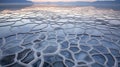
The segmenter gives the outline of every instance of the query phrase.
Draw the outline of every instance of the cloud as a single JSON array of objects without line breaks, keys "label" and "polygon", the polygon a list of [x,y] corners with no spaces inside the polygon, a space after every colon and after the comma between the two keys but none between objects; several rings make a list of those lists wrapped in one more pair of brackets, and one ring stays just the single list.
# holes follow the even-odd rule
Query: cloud
[{"label": "cloud", "polygon": [[60,2],[60,1],[64,2],[68,2],[79,1],[92,2],[97,1],[95,0],[32,0],[30,1],[37,2]]},{"label": "cloud", "polygon": [[60,1],[64,2],[68,2],[79,1],[89,2],[102,1],[116,1],[114,0],[32,0],[30,1],[37,2],[60,2]]}]

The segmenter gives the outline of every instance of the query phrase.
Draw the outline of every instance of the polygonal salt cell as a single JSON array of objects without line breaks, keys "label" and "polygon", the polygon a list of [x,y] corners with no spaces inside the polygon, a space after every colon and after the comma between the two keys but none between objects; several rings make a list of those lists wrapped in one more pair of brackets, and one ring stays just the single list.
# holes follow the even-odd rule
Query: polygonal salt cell
[{"label": "polygonal salt cell", "polygon": [[120,53],[119,50],[114,49],[110,49],[110,50],[113,56],[114,55],[116,57],[120,57]]},{"label": "polygonal salt cell", "polygon": [[5,37],[12,35],[14,34],[10,31],[11,27],[9,26],[5,27],[0,27],[0,31],[3,31],[1,32],[0,33],[0,38]]},{"label": "polygonal salt cell", "polygon": [[116,57],[117,61],[120,62],[120,57]]},{"label": "polygonal salt cell", "polygon": [[38,21],[38,23],[43,20],[45,19],[41,16],[39,17],[34,18],[35,20],[34,19],[35,22]]},{"label": "polygonal salt cell", "polygon": [[[48,43],[52,45],[53,44],[53,45],[57,45],[57,43],[56,44],[55,42],[58,42],[56,40],[56,38],[52,38],[47,40],[47,41],[50,42]],[[54,43],[53,43],[52,44],[50,43],[52,42],[54,42]]]},{"label": "polygonal salt cell", "polygon": [[118,67],[120,67],[120,61],[118,64]]},{"label": "polygonal salt cell", "polygon": [[36,53],[38,58],[39,57],[41,56],[41,53],[39,52]]},{"label": "polygonal salt cell", "polygon": [[58,46],[58,43],[55,41],[50,42],[50,41],[47,43],[51,46]]},{"label": "polygonal salt cell", "polygon": [[97,62],[103,64],[107,61],[106,60],[104,56],[100,54],[94,54],[96,55],[92,55],[93,59]]},{"label": "polygonal salt cell", "polygon": [[89,45],[85,43],[87,42],[83,42],[79,41],[79,44],[82,45]]},{"label": "polygonal salt cell", "polygon": [[100,30],[99,31],[103,33],[104,34],[110,34],[111,32],[107,29],[110,28],[106,25],[97,25],[96,28]]},{"label": "polygonal salt cell", "polygon": [[100,36],[93,36],[95,35],[91,36],[92,39],[101,40],[103,38]]},{"label": "polygonal salt cell", "polygon": [[15,63],[9,66],[6,67],[27,67],[23,65],[18,63]]},{"label": "polygonal salt cell", "polygon": [[29,20],[31,19],[22,19],[21,21],[27,24],[32,23],[34,23]]},{"label": "polygonal salt cell", "polygon": [[16,47],[9,48],[5,50],[3,50],[3,55],[11,55],[19,52],[23,50],[23,48],[19,46],[14,46]]},{"label": "polygonal salt cell", "polygon": [[83,22],[82,23],[78,23],[74,26],[84,29],[86,29],[87,25],[87,23]]},{"label": "polygonal salt cell", "polygon": [[82,20],[78,21],[75,21],[74,25],[75,23],[75,27],[80,28],[82,28],[82,30],[84,25],[85,27],[85,22],[84,24]]},{"label": "polygonal salt cell", "polygon": [[93,49],[88,53],[93,54],[99,54],[101,52],[96,51],[98,50]]},{"label": "polygonal salt cell", "polygon": [[24,50],[19,53],[18,54],[17,59],[19,60],[25,57],[31,50],[32,49],[26,49]]},{"label": "polygonal salt cell", "polygon": [[57,42],[61,42],[65,40],[65,37],[57,36]]},{"label": "polygonal salt cell", "polygon": [[74,24],[66,23],[68,24],[64,24],[60,27],[65,28],[73,28],[74,26]]},{"label": "polygonal salt cell", "polygon": [[41,21],[45,19],[42,15],[39,15],[35,17],[34,20],[35,21]]},{"label": "polygonal salt cell", "polygon": [[2,66],[10,64],[14,62],[15,55],[8,55],[10,56],[5,56],[0,59],[0,65],[2,65]]},{"label": "polygonal salt cell", "polygon": [[71,67],[73,67],[75,65],[72,61],[68,60],[65,60],[65,62],[66,66]]},{"label": "polygonal salt cell", "polygon": [[7,22],[11,22],[14,21],[12,22],[18,21],[22,20],[20,19],[22,18],[11,18],[6,20]]},{"label": "polygonal salt cell", "polygon": [[[110,37],[107,33],[107,35],[105,34],[103,38],[104,40],[108,41],[112,41],[111,36]],[[101,38],[101,40],[102,40],[102,39]]]},{"label": "polygonal salt cell", "polygon": [[95,19],[95,22],[105,22],[105,20],[103,19]]},{"label": "polygonal salt cell", "polygon": [[0,49],[0,59],[2,56],[2,51]]},{"label": "polygonal salt cell", "polygon": [[37,43],[41,41],[42,40],[37,39],[32,42]]},{"label": "polygonal salt cell", "polygon": [[4,47],[3,45],[1,49],[4,50],[5,50],[12,47],[19,46],[21,42],[21,40],[16,40],[8,42],[4,45]]},{"label": "polygonal salt cell", "polygon": [[32,47],[33,43],[28,43],[26,44],[21,44],[21,46],[23,46],[27,49]]},{"label": "polygonal salt cell", "polygon": [[44,34],[40,34],[39,37],[40,40],[44,40],[46,37],[46,35]]},{"label": "polygonal salt cell", "polygon": [[[67,39],[75,39],[76,37],[76,35],[74,34],[69,34],[65,37],[67,37]],[[79,39],[78,37],[77,39]]]},{"label": "polygonal salt cell", "polygon": [[3,27],[12,25],[16,22],[3,22],[5,23],[0,23],[0,27]]},{"label": "polygonal salt cell", "polygon": [[41,21],[34,21],[36,20],[32,21],[39,24],[43,24],[45,22]]},{"label": "polygonal salt cell", "polygon": [[2,47],[3,43],[3,39],[1,37],[0,39],[0,49]]},{"label": "polygonal salt cell", "polygon": [[50,31],[46,34],[49,36],[56,36],[56,35],[55,31]]},{"label": "polygonal salt cell", "polygon": [[25,34],[21,33],[23,34],[18,33],[16,36],[17,39],[19,40],[23,40],[23,38],[27,35]]},{"label": "polygonal salt cell", "polygon": [[103,22],[97,22],[94,24],[101,25],[107,25],[107,23]]},{"label": "polygonal salt cell", "polygon": [[99,36],[103,35],[103,33],[96,29],[88,29],[87,28],[86,33],[90,35]]},{"label": "polygonal salt cell", "polygon": [[48,24],[48,26],[42,30],[46,31],[54,31],[54,28],[50,25],[52,24]]},{"label": "polygonal salt cell", "polygon": [[66,67],[62,61],[57,62],[53,63],[53,67]]},{"label": "polygonal salt cell", "polygon": [[56,46],[48,46],[44,51],[43,49],[43,53],[46,53],[44,54],[49,53],[53,53],[57,51],[58,47]]},{"label": "polygonal salt cell", "polygon": [[6,19],[2,17],[2,14],[0,17],[0,23],[2,23],[6,22]]},{"label": "polygonal salt cell", "polygon": [[23,57],[25,58],[20,61],[27,64],[30,63],[33,59],[34,61],[35,56],[34,58],[34,52],[32,51],[25,56],[27,57]]},{"label": "polygonal salt cell", "polygon": [[120,48],[120,46],[119,46],[116,44],[115,43],[104,40],[101,40],[102,45],[108,48],[111,48],[119,50]]},{"label": "polygonal salt cell", "polygon": [[72,52],[76,52],[79,51],[79,48],[77,47],[71,47],[69,48]]},{"label": "polygonal salt cell", "polygon": [[34,46],[34,47],[37,51],[41,51],[41,49],[44,49],[48,44],[48,42],[46,41],[41,41],[40,43],[36,43]]},{"label": "polygonal salt cell", "polygon": [[64,24],[65,23],[59,22],[56,23],[60,26]]},{"label": "polygonal salt cell", "polygon": [[95,49],[101,52],[102,53],[108,53],[108,49],[105,47],[101,45],[97,46],[93,46],[94,48]]},{"label": "polygonal salt cell", "polygon": [[85,51],[91,50],[90,49],[90,47],[88,46],[80,45],[80,48]]},{"label": "polygonal salt cell", "polygon": [[88,38],[89,40],[89,35],[87,34],[82,34],[84,35],[80,36],[80,42],[87,42]]},{"label": "polygonal salt cell", "polygon": [[8,42],[12,41],[17,40],[16,35],[12,35],[5,38],[6,43],[7,42]]},{"label": "polygonal salt cell", "polygon": [[[118,28],[114,28],[109,30],[111,31],[111,32],[114,37],[115,35],[115,39],[120,39],[119,33],[120,35],[120,30]],[[118,36],[118,37],[117,38],[117,36]],[[114,39],[114,38],[113,37],[113,39]]]},{"label": "polygonal salt cell", "polygon": [[52,65],[48,64],[50,63],[44,62],[43,67],[52,67]]},{"label": "polygonal salt cell", "polygon": [[61,18],[56,22],[60,23],[58,22],[64,23],[68,22],[68,19],[64,18]]},{"label": "polygonal salt cell", "polygon": [[85,30],[81,28],[74,28],[74,31],[72,31],[76,34],[83,34]]},{"label": "polygonal salt cell", "polygon": [[112,41],[117,43],[119,40],[115,39],[112,39]]},{"label": "polygonal salt cell", "polygon": [[52,63],[59,61],[63,61],[63,58],[61,56],[57,55],[45,55],[44,58],[45,62]]},{"label": "polygonal salt cell", "polygon": [[56,30],[58,28],[59,29],[63,29],[59,27],[61,26],[53,23],[51,26]]},{"label": "polygonal salt cell", "polygon": [[39,24],[41,25],[33,26],[35,27],[31,30],[38,30],[48,27],[48,24]]},{"label": "polygonal salt cell", "polygon": [[91,62],[92,60],[89,56],[89,54],[87,52],[81,51],[80,52],[75,54],[75,56],[76,60],[81,61]]},{"label": "polygonal salt cell", "polygon": [[92,66],[90,67],[106,67],[98,63],[94,63],[90,65]]},{"label": "polygonal salt cell", "polygon": [[87,44],[94,45],[99,45],[99,44],[98,40],[94,39],[90,39],[87,43]]},{"label": "polygonal salt cell", "polygon": [[65,33],[64,30],[60,29],[62,30],[55,30],[56,32],[56,36],[58,36],[65,37]]},{"label": "polygonal salt cell", "polygon": [[104,37],[105,40],[111,41],[111,39],[114,40],[120,40],[120,36],[118,35],[114,35],[113,33],[111,34],[105,34]]},{"label": "polygonal salt cell", "polygon": [[33,27],[37,25],[38,24],[27,24],[17,27],[12,27],[11,31],[14,33],[26,33],[31,31]]},{"label": "polygonal salt cell", "polygon": [[108,60],[106,64],[107,64],[108,67],[113,67],[115,63],[115,60],[111,54],[105,54],[105,55],[107,59]]},{"label": "polygonal salt cell", "polygon": [[61,43],[61,49],[65,49],[69,47],[69,42],[67,41],[65,41]]},{"label": "polygonal salt cell", "polygon": [[[55,27],[54,30],[58,31],[59,30],[63,30],[63,28],[59,27]],[[55,25],[56,25],[56,24],[55,23]]]},{"label": "polygonal salt cell", "polygon": [[120,25],[120,21],[118,20],[111,20],[107,23],[110,23],[112,25]]},{"label": "polygonal salt cell", "polygon": [[75,66],[78,67],[90,67],[87,65],[78,65],[80,66]]},{"label": "polygonal salt cell", "polygon": [[70,46],[77,46],[78,44],[78,40],[76,39],[71,39],[69,40]]},{"label": "polygonal salt cell", "polygon": [[36,40],[39,35],[37,34],[27,34],[24,40],[23,44],[27,44],[35,40]]},{"label": "polygonal salt cell", "polygon": [[119,40],[118,45],[120,45],[120,41]]},{"label": "polygonal salt cell", "polygon": [[81,65],[86,65],[86,63],[84,62],[79,62],[76,64]]},{"label": "polygonal salt cell", "polygon": [[72,54],[67,50],[62,51],[60,52],[65,58],[73,60]]},{"label": "polygonal salt cell", "polygon": [[33,63],[32,66],[35,67],[39,67],[41,63],[41,60],[39,59]]},{"label": "polygonal salt cell", "polygon": [[27,24],[21,21],[18,21],[14,22],[15,23],[11,26],[15,26],[15,27],[24,25]]},{"label": "polygonal salt cell", "polygon": [[65,34],[72,35],[70,34],[74,34],[76,33],[72,31],[74,31],[74,28],[70,28],[68,29],[64,29],[65,33]]},{"label": "polygonal salt cell", "polygon": [[47,40],[52,39],[56,39],[56,34],[47,34]]}]

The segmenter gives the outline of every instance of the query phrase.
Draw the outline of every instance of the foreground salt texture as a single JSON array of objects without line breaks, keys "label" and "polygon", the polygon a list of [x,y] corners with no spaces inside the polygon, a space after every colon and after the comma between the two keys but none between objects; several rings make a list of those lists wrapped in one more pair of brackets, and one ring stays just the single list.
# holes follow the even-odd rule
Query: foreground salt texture
[{"label": "foreground salt texture", "polygon": [[36,7],[32,6],[32,7],[25,8],[20,10],[16,10],[12,11],[6,10],[0,12],[0,66],[3,67],[120,67],[120,11],[116,11],[109,9],[99,9],[92,7],[41,7]]}]

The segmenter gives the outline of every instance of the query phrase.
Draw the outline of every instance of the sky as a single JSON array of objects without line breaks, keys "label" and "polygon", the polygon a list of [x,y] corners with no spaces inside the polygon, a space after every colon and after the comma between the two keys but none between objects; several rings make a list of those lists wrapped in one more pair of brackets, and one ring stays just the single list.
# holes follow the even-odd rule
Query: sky
[{"label": "sky", "polygon": [[113,0],[31,0],[29,1],[38,2],[68,2],[79,1],[88,2],[101,1],[115,1]]}]

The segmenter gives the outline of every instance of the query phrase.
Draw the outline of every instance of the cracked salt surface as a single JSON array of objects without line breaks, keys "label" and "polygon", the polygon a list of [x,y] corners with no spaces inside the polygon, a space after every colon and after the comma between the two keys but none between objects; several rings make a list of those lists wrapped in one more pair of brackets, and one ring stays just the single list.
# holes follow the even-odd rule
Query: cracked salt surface
[{"label": "cracked salt surface", "polygon": [[96,8],[90,7],[60,7],[31,7],[27,7],[29,8],[24,8],[20,10],[13,11],[9,11],[5,10],[4,11],[0,11],[0,67],[120,67],[120,11],[116,11],[107,9],[103,9],[101,10]]}]

